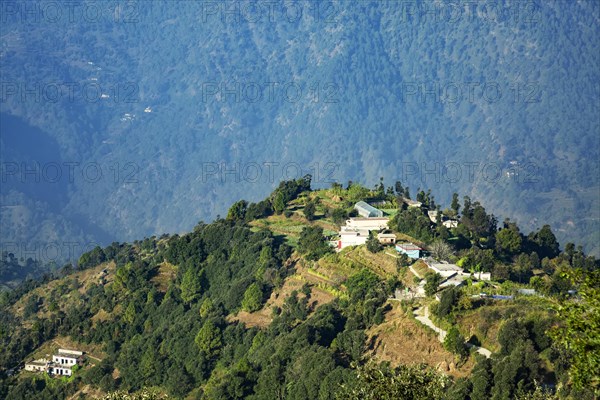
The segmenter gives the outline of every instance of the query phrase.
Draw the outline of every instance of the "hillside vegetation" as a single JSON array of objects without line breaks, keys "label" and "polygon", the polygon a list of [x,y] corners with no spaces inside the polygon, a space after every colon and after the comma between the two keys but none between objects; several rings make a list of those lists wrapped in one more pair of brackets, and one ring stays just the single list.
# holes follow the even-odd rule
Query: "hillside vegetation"
[{"label": "hillside vegetation", "polygon": [[[1,293],[0,397],[10,399],[125,398],[125,391],[145,396],[193,399],[451,399],[524,399],[545,397],[591,399],[598,394],[598,262],[570,244],[561,253],[548,226],[526,237],[509,221],[499,230],[480,204],[467,198],[458,211],[455,203],[442,212],[429,192],[416,194],[424,207],[418,211],[406,208],[402,199],[409,197],[400,184],[386,189],[382,184],[370,189],[357,185],[312,191],[310,176],[282,182],[268,198],[258,203],[234,202],[226,217],[209,224],[199,223],[191,233],[148,238],[130,243],[118,243],[83,254],[76,267],[66,266],[57,273]],[[422,261],[408,262],[391,247],[374,250],[367,246],[350,247],[335,253],[328,243],[339,226],[353,211],[353,203],[359,199],[380,202],[394,213],[389,225],[398,236],[421,243],[434,253],[441,242],[449,247],[444,257],[474,271],[491,271],[490,282],[468,281],[464,287],[440,290],[436,287],[425,297],[396,297],[398,291],[416,292],[423,276],[433,279]],[[59,345],[87,352],[87,363],[70,378],[57,379],[16,369],[21,363],[52,352]],[[448,332],[443,343],[412,315],[417,307],[428,307],[434,322]],[[460,220],[458,227],[445,230],[438,223],[424,223],[429,207]],[[497,301],[491,295],[516,295],[521,288],[536,288],[538,295]],[[468,343],[492,349],[493,355],[488,359],[468,349]]]}]

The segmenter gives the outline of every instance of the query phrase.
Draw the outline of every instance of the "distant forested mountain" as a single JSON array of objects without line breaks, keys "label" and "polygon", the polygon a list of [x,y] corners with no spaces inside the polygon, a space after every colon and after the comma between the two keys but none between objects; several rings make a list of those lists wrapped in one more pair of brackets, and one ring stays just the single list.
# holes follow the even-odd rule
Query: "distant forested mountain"
[{"label": "distant forested mountain", "polygon": [[35,257],[61,261],[94,246],[148,235],[189,230],[199,219],[210,220],[225,213],[227,205],[241,198],[259,200],[281,180],[312,174],[315,187],[351,180],[376,183],[382,175],[391,183],[398,178],[414,190],[431,188],[442,197],[437,201],[448,204],[453,191],[473,196],[500,218],[510,215],[527,231],[550,224],[561,242],[583,242],[586,252],[599,255],[599,161],[600,98],[599,3],[592,1],[518,2],[404,2],[400,1],[266,2],[103,2],[59,3],[16,1],[2,4],[0,71],[2,78],[0,157],[2,161],[0,225],[2,246],[20,258]]}]

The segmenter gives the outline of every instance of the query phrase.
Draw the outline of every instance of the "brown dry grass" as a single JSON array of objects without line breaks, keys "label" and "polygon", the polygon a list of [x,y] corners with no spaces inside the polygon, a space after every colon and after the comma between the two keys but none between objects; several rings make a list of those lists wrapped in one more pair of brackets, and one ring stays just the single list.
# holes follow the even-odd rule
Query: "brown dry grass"
[{"label": "brown dry grass", "polygon": [[316,283],[322,279],[313,275],[309,274],[307,270],[299,267],[296,275],[288,277],[281,288],[273,292],[261,310],[251,313],[244,311],[240,311],[235,315],[231,315],[227,317],[227,321],[238,321],[243,323],[248,327],[253,327],[266,328],[272,321],[272,308],[275,306],[282,307],[286,298],[290,296],[293,291],[298,291],[298,298],[303,298],[304,294],[300,293],[300,290],[305,283],[308,283],[311,290],[311,298],[309,304],[310,308],[314,310],[319,306],[330,302],[334,300],[335,296],[328,292],[316,286]]},{"label": "brown dry grass", "polygon": [[424,363],[456,378],[468,376],[474,364],[473,357],[469,358],[464,364],[457,368],[454,355],[444,349],[434,332],[428,330],[404,312],[398,302],[393,302],[391,311],[386,314],[384,323],[371,328],[367,332],[368,337],[367,341],[372,347],[368,352],[381,360],[388,361],[394,366],[401,364],[415,364]]},{"label": "brown dry grass", "polygon": [[419,258],[412,266],[421,277],[425,276],[427,272],[433,271],[429,269],[425,263],[425,262],[420,259]]},{"label": "brown dry grass", "polygon": [[[78,286],[76,293],[83,294],[89,289],[92,284],[102,284],[101,271],[107,269],[107,274],[103,276],[105,284],[110,283],[114,278],[116,267],[115,263],[111,261],[83,271],[78,271],[64,278],[52,281],[33,290],[24,296],[11,306],[10,311],[17,316],[22,317],[25,303],[32,296],[37,296],[43,299],[43,304],[37,313],[38,318],[49,318],[52,314],[48,309],[48,298],[51,293],[61,285],[71,286],[72,282],[77,282]],[[63,311],[71,305],[70,301],[72,296],[70,292],[62,295],[59,305]],[[26,321],[23,326],[30,327]]]},{"label": "brown dry grass", "polygon": [[158,272],[155,276],[151,278],[151,282],[156,285],[158,291],[166,293],[170,283],[174,280],[177,273],[177,267],[170,263],[166,261],[158,265]]}]

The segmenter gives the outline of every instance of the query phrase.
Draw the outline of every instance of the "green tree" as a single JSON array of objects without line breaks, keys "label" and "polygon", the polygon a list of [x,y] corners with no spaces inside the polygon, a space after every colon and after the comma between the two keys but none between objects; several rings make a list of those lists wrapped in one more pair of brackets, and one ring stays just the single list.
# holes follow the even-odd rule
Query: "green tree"
[{"label": "green tree", "polygon": [[424,284],[425,294],[428,296],[433,296],[437,291],[440,283],[442,279],[441,275],[438,274],[430,271],[426,273],[425,277],[426,281],[425,286]]},{"label": "green tree", "polygon": [[525,278],[531,273],[532,269],[531,259],[526,253],[521,253],[517,258],[516,262],[513,269],[518,278],[519,282],[522,282],[524,277]]},{"label": "green tree", "polygon": [[506,400],[513,399],[521,391],[525,392],[534,390],[535,386],[535,382],[539,377],[539,365],[540,361],[539,356],[533,347],[531,341],[522,341],[517,344],[509,355],[498,360],[493,364],[492,371],[494,378],[494,384],[491,391],[491,400]]},{"label": "green tree", "polygon": [[448,331],[445,337],[444,342],[444,348],[447,350],[463,359],[468,355],[468,352],[464,337],[460,333],[456,326],[452,326]]},{"label": "green tree", "polygon": [[501,346],[501,352],[504,354],[510,354],[512,351],[519,343],[527,341],[530,337],[529,332],[524,322],[517,319],[512,318],[505,321],[501,326],[498,333],[498,341]]},{"label": "green tree", "polygon": [[219,328],[211,321],[207,320],[199,331],[195,338],[195,342],[198,347],[203,354],[208,358],[214,358],[218,355],[222,345],[221,333]]},{"label": "green tree", "polygon": [[549,334],[556,344],[565,348],[571,356],[569,371],[569,376],[574,387],[579,389],[590,388],[595,392],[596,396],[600,395],[600,336],[597,332],[600,332],[600,270],[588,271],[577,269],[563,273],[563,277],[569,280],[578,291],[579,301],[574,301],[567,299],[560,301],[555,307],[558,314],[559,325],[550,330]]},{"label": "green tree", "polygon": [[32,294],[26,299],[24,307],[23,314],[25,318],[28,318],[32,316],[38,312],[40,299],[39,296],[35,295],[36,294]]},{"label": "green tree", "polygon": [[151,345],[146,350],[142,356],[140,363],[140,371],[143,377],[147,380],[152,377],[154,377],[158,370],[157,366],[156,357],[155,351]]},{"label": "green tree", "polygon": [[200,297],[202,291],[203,271],[197,272],[192,268],[188,268],[185,272],[183,276],[180,288],[181,288],[181,297],[184,302],[189,304],[195,300]]},{"label": "green tree", "polygon": [[227,215],[226,219],[234,221],[244,221],[248,205],[247,201],[241,200],[232,205],[229,209]]},{"label": "green tree", "polygon": [[436,315],[441,318],[447,316],[452,310],[454,306],[457,302],[459,298],[459,292],[457,288],[451,287],[441,292],[440,302],[436,309]]},{"label": "green tree", "polygon": [[468,379],[464,378],[459,378],[451,387],[445,400],[461,400],[468,399],[471,391],[472,383]]},{"label": "green tree", "polygon": [[549,257],[547,258],[552,258],[556,257],[559,253],[559,244],[554,234],[551,229],[550,225],[544,225],[538,232],[534,234],[533,240],[539,247],[539,254],[540,258]]},{"label": "green tree", "polygon": [[522,239],[521,234],[516,224],[505,220],[504,228],[496,233],[496,247],[499,253],[504,253],[510,255],[516,254],[520,252],[522,244]]},{"label": "green tree", "polygon": [[309,201],[304,208],[304,214],[307,220],[311,221],[314,220],[315,216],[316,208],[315,202],[311,201]]},{"label": "green tree", "polygon": [[491,371],[492,365],[490,359],[486,358],[481,358],[474,368],[470,379],[472,384],[471,400],[489,400],[490,396],[490,391],[493,383],[493,379]]},{"label": "green tree", "polygon": [[331,247],[327,244],[323,235],[323,228],[319,226],[312,226],[308,227],[304,227],[301,232],[298,244],[298,248],[299,252],[306,255],[307,259],[312,260],[316,260],[331,251]]},{"label": "green tree", "polygon": [[339,225],[343,225],[345,221],[348,216],[348,214],[344,208],[338,207],[340,208],[333,208],[329,213],[330,218],[332,219],[335,224]]},{"label": "green tree", "polygon": [[135,305],[133,301],[130,301],[128,306],[125,311],[123,315],[123,321],[127,323],[127,324],[131,324],[134,322],[137,312]]},{"label": "green tree", "polygon": [[368,269],[362,269],[361,271],[351,276],[346,280],[345,284],[351,299],[355,301],[363,300],[371,296],[380,284],[380,281],[379,277]]},{"label": "green tree", "polygon": [[169,398],[164,394],[160,393],[157,389],[150,389],[144,388],[139,391],[134,393],[129,393],[124,391],[110,392],[99,399],[103,400],[160,400]]},{"label": "green tree", "polygon": [[394,186],[396,194],[401,195],[403,195],[404,191],[403,187],[401,183],[401,181],[396,181]]},{"label": "green tree", "polygon": [[410,259],[406,254],[402,253],[400,253],[396,259],[396,272],[400,272],[402,268],[404,268],[410,265]]},{"label": "green tree", "polygon": [[248,288],[244,293],[244,297],[242,301],[242,308],[248,312],[252,312],[257,311],[262,308],[262,304],[264,295],[258,283],[254,282]]},{"label": "green tree", "polygon": [[448,240],[450,237],[450,233],[448,228],[441,224],[440,224],[435,228],[436,234],[438,239],[444,241]]},{"label": "green tree", "polygon": [[366,366],[359,366],[356,371],[356,379],[352,382],[343,386],[336,395],[336,399],[345,400],[434,400],[443,398],[448,381],[446,377],[427,366],[421,365],[414,366],[402,365],[392,369],[389,364],[383,363],[379,365],[369,362]]},{"label": "green tree", "polygon": [[215,307],[213,301],[209,298],[211,297],[206,297],[208,298],[205,298],[200,307],[200,316],[204,319],[206,319],[215,309]]},{"label": "green tree", "polygon": [[454,211],[456,217],[458,215],[460,207],[459,198],[458,194],[457,193],[453,193],[451,205],[451,209]]},{"label": "green tree", "polygon": [[376,253],[382,250],[383,248],[376,235],[373,231],[371,231],[367,240],[366,243],[367,250],[372,253]]},{"label": "green tree", "polygon": [[281,214],[284,210],[286,206],[286,205],[283,192],[277,192],[273,200],[273,207],[274,211],[278,214]]}]

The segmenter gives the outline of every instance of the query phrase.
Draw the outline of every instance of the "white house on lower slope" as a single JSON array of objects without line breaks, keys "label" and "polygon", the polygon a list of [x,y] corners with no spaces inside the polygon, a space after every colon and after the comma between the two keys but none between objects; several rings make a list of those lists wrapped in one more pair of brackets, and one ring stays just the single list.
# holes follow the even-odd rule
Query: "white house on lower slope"
[{"label": "white house on lower slope", "polygon": [[72,376],[73,373],[72,368],[74,366],[68,365],[53,365],[49,367],[48,373],[56,375],[67,376]]},{"label": "white house on lower slope", "polygon": [[49,360],[42,358],[43,359],[39,359],[28,362],[25,363],[25,367],[23,368],[27,371],[36,372],[47,372],[50,362]]},{"label": "white house on lower slope", "polygon": [[57,353],[52,356],[52,362],[59,365],[64,366],[71,366],[76,365],[83,355],[83,352],[79,351],[63,349],[59,349]]},{"label": "white house on lower slope", "polygon": [[72,376],[74,366],[82,364],[84,360],[83,357],[83,352],[74,350],[64,349],[60,349],[52,356],[52,360],[45,359],[43,358],[25,363],[25,370],[35,372],[45,372],[52,375],[67,376]]}]

